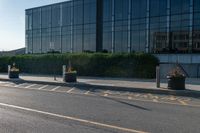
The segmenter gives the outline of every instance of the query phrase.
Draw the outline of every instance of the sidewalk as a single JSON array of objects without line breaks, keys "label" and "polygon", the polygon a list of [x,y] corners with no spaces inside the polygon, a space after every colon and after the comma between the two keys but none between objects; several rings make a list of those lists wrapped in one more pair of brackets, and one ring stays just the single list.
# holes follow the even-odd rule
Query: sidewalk
[{"label": "sidewalk", "polygon": [[20,75],[20,79],[16,80],[10,80],[6,73],[0,74],[0,81],[9,81],[28,82],[35,83],[48,84],[52,84],[64,86],[81,86],[90,87],[92,86],[97,88],[104,89],[124,91],[129,91],[149,93],[153,93],[166,94],[164,93],[176,95],[180,94],[189,95],[189,93],[195,94],[196,96],[197,92],[200,97],[200,79],[187,79],[186,82],[186,90],[182,91],[178,91],[168,90],[167,87],[167,80],[165,79],[161,80],[161,88],[156,88],[156,84],[155,79],[138,79],[118,78],[110,78],[90,77],[78,77],[78,82],[76,83],[64,83],[61,76],[57,76],[55,81],[53,76],[45,75],[40,75],[22,74]]}]

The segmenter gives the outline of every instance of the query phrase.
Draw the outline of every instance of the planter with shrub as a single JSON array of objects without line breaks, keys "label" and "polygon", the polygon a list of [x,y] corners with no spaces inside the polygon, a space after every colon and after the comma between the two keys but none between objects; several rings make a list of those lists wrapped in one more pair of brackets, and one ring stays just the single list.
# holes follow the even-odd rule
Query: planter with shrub
[{"label": "planter with shrub", "polygon": [[184,90],[185,88],[185,81],[186,77],[185,76],[181,71],[179,67],[177,67],[171,71],[167,77],[168,81],[168,89],[177,90]]},{"label": "planter with shrub", "polygon": [[13,65],[8,72],[8,75],[10,79],[20,78],[19,77],[19,69],[17,68],[16,67],[14,62]]},{"label": "planter with shrub", "polygon": [[68,68],[66,72],[64,72],[63,79],[64,82],[77,82],[77,71],[73,71],[71,65],[70,61],[69,64]]}]

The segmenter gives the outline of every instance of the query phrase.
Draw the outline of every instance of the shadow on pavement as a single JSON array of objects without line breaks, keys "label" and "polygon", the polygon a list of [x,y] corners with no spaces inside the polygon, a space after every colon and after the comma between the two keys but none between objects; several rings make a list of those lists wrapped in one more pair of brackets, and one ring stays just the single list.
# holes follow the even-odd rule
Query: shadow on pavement
[{"label": "shadow on pavement", "polygon": [[122,101],[114,98],[99,96],[104,98],[110,100],[123,104],[136,108],[147,111],[151,111],[151,110],[140,106],[136,105],[123,101]]}]

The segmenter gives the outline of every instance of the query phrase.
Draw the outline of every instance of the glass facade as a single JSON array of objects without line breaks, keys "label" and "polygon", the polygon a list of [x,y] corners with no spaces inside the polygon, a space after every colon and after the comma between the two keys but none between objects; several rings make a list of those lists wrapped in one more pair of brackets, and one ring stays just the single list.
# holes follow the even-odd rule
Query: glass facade
[{"label": "glass facade", "polygon": [[69,52],[99,52],[103,51],[112,52],[135,52],[162,53],[200,53],[200,0],[72,0],[65,2],[26,10],[26,49],[27,53],[44,53],[49,52],[53,44],[54,50],[62,53]]}]

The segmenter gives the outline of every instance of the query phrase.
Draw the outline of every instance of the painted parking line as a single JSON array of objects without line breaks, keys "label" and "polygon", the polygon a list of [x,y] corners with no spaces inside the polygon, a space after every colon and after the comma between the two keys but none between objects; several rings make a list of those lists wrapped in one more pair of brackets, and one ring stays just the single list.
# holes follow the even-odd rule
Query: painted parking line
[{"label": "painted parking line", "polygon": [[111,94],[109,90],[105,91],[104,90],[104,94]]},{"label": "painted parking line", "polygon": [[106,97],[109,95],[107,94],[102,95]]},{"label": "painted parking line", "polygon": [[48,85],[44,85],[44,86],[38,88],[38,90],[41,90],[47,87],[48,87]]},{"label": "painted parking line", "polygon": [[58,86],[52,89],[51,90],[51,91],[55,91],[59,89],[61,86]]},{"label": "painted parking line", "polygon": [[30,112],[36,113],[49,116],[53,116],[54,117],[63,119],[68,120],[74,121],[82,123],[89,125],[98,126],[104,128],[106,128],[118,130],[123,132],[138,133],[148,133],[148,132],[136,130],[134,129],[126,128],[118,126],[102,123],[88,120],[84,119],[82,119],[74,117],[62,115],[48,112],[38,110],[24,107],[8,104],[2,103],[1,103],[0,102],[0,106],[7,107],[7,108],[11,108],[25,111]]},{"label": "painted parking line", "polygon": [[23,88],[30,88],[34,86],[36,86],[36,84],[32,84]]},{"label": "painted parking line", "polygon": [[88,95],[89,95],[89,93],[93,90],[91,89],[90,89],[83,94]]},{"label": "painted parking line", "polygon": [[75,87],[73,87],[73,88],[67,91],[67,93],[71,93],[74,89],[75,91]]},{"label": "painted parking line", "polygon": [[11,87],[15,85],[16,84],[12,83],[7,82],[3,85],[6,86]]},{"label": "painted parking line", "polygon": [[26,85],[26,83],[22,83],[22,84],[15,85],[14,87],[20,87],[24,85]]},{"label": "painted parking line", "polygon": [[128,99],[131,100],[132,100],[132,97],[128,96]]},{"label": "painted parking line", "polygon": [[[160,104],[166,104],[177,105],[193,107],[198,107],[199,109],[200,105],[198,101],[198,103],[193,103],[192,100],[193,99],[180,97],[170,96],[159,96],[155,95],[154,97],[150,96],[150,94],[147,94],[147,99],[145,98],[146,96],[142,96],[145,94],[140,94],[122,95],[112,95],[112,93],[110,94],[100,94],[96,91],[92,91],[87,95],[83,93],[79,93],[73,92],[71,92],[77,88],[74,87],[68,91],[70,95],[71,94],[79,95],[94,96],[101,96],[114,98],[118,99],[127,100],[135,101],[148,102]],[[66,90],[64,91],[57,90],[53,91],[49,89],[42,89],[44,90],[39,90],[37,91],[42,91],[51,92],[60,93],[67,92]],[[25,89],[27,88],[20,86],[22,87],[13,87],[16,88]],[[0,86],[9,87],[11,86],[0,85]],[[38,89],[34,89],[29,88],[32,90],[36,90]],[[131,100],[129,97],[129,96],[133,98]],[[153,98],[154,99],[149,99],[149,97]],[[27,87],[29,87],[28,85]],[[60,88],[62,88],[61,86]]]}]

